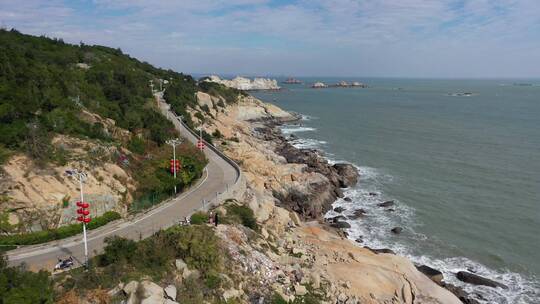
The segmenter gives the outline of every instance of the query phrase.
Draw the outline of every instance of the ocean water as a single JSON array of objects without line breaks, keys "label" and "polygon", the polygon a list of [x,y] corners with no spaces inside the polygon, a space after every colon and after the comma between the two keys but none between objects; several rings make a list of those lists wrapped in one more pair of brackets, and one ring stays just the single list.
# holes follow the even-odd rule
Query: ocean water
[{"label": "ocean water", "polygon": [[[540,80],[437,80],[405,79],[303,79],[305,85],[282,85],[287,89],[276,92],[255,92],[254,96],[305,116],[301,122],[283,127],[283,133],[296,135],[295,146],[321,149],[330,161],[347,161],[356,164],[360,172],[360,183],[346,192],[353,202],[339,200],[333,205],[345,207],[347,215],[360,208],[367,210],[367,217],[351,222],[350,239],[362,238],[362,245],[391,248],[418,263],[426,264],[443,271],[446,281],[462,286],[483,303],[540,303]],[[458,281],[454,274],[461,270],[469,270],[508,285],[508,290],[472,286]],[[365,82],[369,88],[340,88],[312,89],[308,85],[316,81],[334,83],[340,80]],[[396,204],[393,213],[375,205],[385,200],[394,200]],[[389,231],[396,226],[405,228],[401,234],[395,235]],[[466,92],[473,93],[468,96],[457,94]],[[515,83],[531,83],[526,86]]]}]

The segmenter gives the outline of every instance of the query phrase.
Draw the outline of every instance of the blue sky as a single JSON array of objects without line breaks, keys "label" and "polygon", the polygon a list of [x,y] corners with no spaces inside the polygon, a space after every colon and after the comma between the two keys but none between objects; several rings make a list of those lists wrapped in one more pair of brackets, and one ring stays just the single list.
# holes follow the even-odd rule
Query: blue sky
[{"label": "blue sky", "polygon": [[190,73],[203,73],[259,75],[415,77],[540,77],[540,1],[536,0],[252,0],[81,0],[0,0],[0,24],[7,29],[13,27],[25,33],[58,37],[73,43],[101,44],[120,48],[133,56],[159,66]]}]

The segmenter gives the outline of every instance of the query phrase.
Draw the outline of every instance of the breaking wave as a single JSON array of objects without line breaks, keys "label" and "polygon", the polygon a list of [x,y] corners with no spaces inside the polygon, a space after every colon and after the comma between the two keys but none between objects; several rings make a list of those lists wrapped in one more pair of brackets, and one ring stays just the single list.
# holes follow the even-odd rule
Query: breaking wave
[{"label": "breaking wave", "polygon": [[[422,234],[415,231],[415,227],[421,225],[415,215],[414,209],[400,202],[399,198],[389,197],[382,191],[383,185],[394,181],[394,176],[373,168],[356,166],[362,181],[362,186],[353,187],[344,191],[345,196],[352,200],[338,199],[332,206],[344,208],[343,213],[338,213],[331,210],[324,216],[333,217],[341,214],[349,217],[346,221],[352,226],[347,231],[349,239],[358,242],[359,246],[368,246],[374,248],[390,248],[398,254],[407,257],[416,264],[427,265],[442,272],[446,282],[462,287],[472,297],[481,303],[518,304],[535,304],[540,303],[540,281],[536,278],[529,277],[510,271],[497,271],[465,257],[435,257],[425,253],[419,254],[414,251],[411,244],[421,244],[417,247],[430,247],[426,244],[438,242],[435,237]],[[457,280],[455,273],[463,270],[472,271],[479,275],[492,279],[507,285],[509,289],[493,288],[467,284]],[[290,143],[298,148],[320,149],[327,142],[308,138],[299,138],[295,136],[290,138]],[[280,130],[286,135],[317,130],[315,128],[298,125],[285,125]],[[365,217],[355,220],[350,218],[359,208],[366,211]],[[395,205],[390,208],[381,208],[376,204],[393,199]],[[397,236],[389,232],[393,227],[404,227],[404,233]],[[341,162],[335,159],[335,155],[328,154],[323,152],[330,164]],[[307,117],[302,116],[304,121],[312,119]]]}]

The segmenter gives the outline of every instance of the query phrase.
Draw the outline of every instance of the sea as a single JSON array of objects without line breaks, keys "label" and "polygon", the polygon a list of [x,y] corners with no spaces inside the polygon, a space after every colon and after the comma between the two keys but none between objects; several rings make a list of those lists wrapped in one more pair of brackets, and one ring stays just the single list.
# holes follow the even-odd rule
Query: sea
[{"label": "sea", "polygon": [[[540,304],[540,79],[427,79],[337,78],[321,77],[317,78],[299,78],[304,84],[280,84],[284,90],[252,92],[256,97],[302,115],[303,120],[281,127],[284,135],[294,135],[293,144],[298,147],[319,149],[330,162],[350,162],[357,166],[360,176],[358,185],[345,191],[351,202],[339,198],[333,205],[345,208],[344,214],[349,215],[359,208],[367,211],[366,217],[350,221],[349,239],[363,241],[358,245],[376,248],[389,248],[419,264],[425,264],[443,272],[445,281],[462,287],[481,303]],[[457,271],[469,271],[507,285],[508,289],[475,286],[456,280]],[[319,81],[330,84],[342,81],[365,83],[368,87],[313,89],[310,85]],[[389,199],[395,201],[394,212],[376,205]],[[401,235],[390,232],[393,227],[403,227]],[[337,216],[333,210],[325,216]]]}]

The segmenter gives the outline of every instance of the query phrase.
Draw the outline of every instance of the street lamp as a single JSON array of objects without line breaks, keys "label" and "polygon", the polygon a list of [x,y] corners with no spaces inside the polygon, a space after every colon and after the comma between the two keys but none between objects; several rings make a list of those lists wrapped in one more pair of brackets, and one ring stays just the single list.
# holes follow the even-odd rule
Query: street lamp
[{"label": "street lamp", "polygon": [[77,203],[77,207],[81,207],[77,211],[78,215],[77,220],[83,224],[83,230],[84,250],[85,260],[84,267],[88,269],[88,250],[86,229],[86,225],[91,221],[91,217],[87,217],[89,214],[89,204],[84,201],[83,188],[83,182],[87,177],[85,172],[75,169],[70,170],[66,170],[65,173],[67,176],[74,177],[78,178],[80,190],[80,201]]},{"label": "street lamp", "polygon": [[[176,146],[181,144],[183,141],[182,139],[176,138],[175,139],[171,139],[166,141],[167,144],[172,146],[173,150],[173,161],[172,165],[174,177],[176,180],[177,166],[176,155],[175,150]],[[177,189],[176,182],[174,188],[175,194],[177,193]]]},{"label": "street lamp", "polygon": [[197,149],[198,147],[201,151],[204,150],[205,145],[202,137],[202,128],[203,127],[199,128],[199,138],[197,142]]}]

